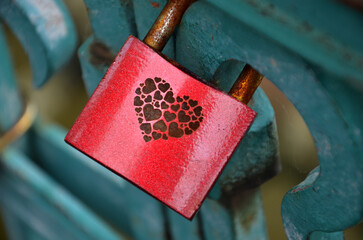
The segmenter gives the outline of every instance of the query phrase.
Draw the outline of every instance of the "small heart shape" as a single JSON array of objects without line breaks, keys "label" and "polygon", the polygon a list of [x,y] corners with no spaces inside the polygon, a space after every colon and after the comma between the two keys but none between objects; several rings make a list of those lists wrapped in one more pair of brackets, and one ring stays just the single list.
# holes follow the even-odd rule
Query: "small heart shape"
[{"label": "small heart shape", "polygon": [[189,99],[189,105],[192,107],[196,107],[194,106],[198,105],[198,101],[190,100]]},{"label": "small heart shape", "polygon": [[160,83],[159,85],[158,83],[158,89],[165,93],[170,87],[170,84],[168,83],[162,84],[164,83]]},{"label": "small heart shape", "polygon": [[154,132],[152,134],[153,139],[156,140],[160,139],[162,135],[160,133]]},{"label": "small heart shape", "polygon": [[191,122],[188,124],[191,129],[195,131],[196,130],[199,128],[200,124],[199,122]]},{"label": "small heart shape", "polygon": [[143,100],[146,102],[152,102],[152,98],[150,95],[148,96]]},{"label": "small heart shape", "polygon": [[177,105],[172,105],[171,108],[174,112],[177,112],[179,110],[180,106],[179,104],[175,104]]},{"label": "small heart shape", "polygon": [[153,79],[149,78],[145,80],[145,84],[143,88],[142,87],[142,91],[144,94],[148,94],[154,91],[155,89],[156,91],[156,86]]},{"label": "small heart shape", "polygon": [[141,106],[145,103],[139,98],[141,97],[137,96],[134,98],[134,105],[137,106]]},{"label": "small heart shape", "polygon": [[156,122],[156,124],[155,122],[153,126],[155,130],[160,130],[162,132],[166,132],[167,130],[167,126],[164,121],[165,120],[160,120]]},{"label": "small heart shape", "polygon": [[154,99],[158,100],[162,100],[163,98],[160,92],[161,91],[156,91],[154,95]]},{"label": "small heart shape", "polygon": [[151,128],[151,124],[149,123],[144,123],[140,125],[140,129],[143,130],[146,134],[150,134],[152,129]]},{"label": "small heart shape", "polygon": [[159,119],[162,115],[162,112],[158,109],[154,109],[154,107],[150,104],[146,104],[143,109],[143,111],[145,118],[146,121],[150,121]]},{"label": "small heart shape", "polygon": [[190,116],[185,113],[185,111],[181,110],[180,112],[179,110],[178,117],[179,122],[189,122],[191,118]]},{"label": "small heart shape", "polygon": [[167,92],[164,98],[165,101],[169,103],[174,103],[175,102],[175,98],[173,96],[173,92],[169,91],[170,92]]},{"label": "small heart shape", "polygon": [[172,113],[169,112],[169,111],[165,111],[167,112],[164,112],[164,117],[167,122],[170,122],[176,118],[176,114]]},{"label": "small heart shape", "polygon": [[146,143],[147,142],[148,142],[152,140],[152,137],[145,135],[143,137]]},{"label": "small heart shape", "polygon": [[191,108],[189,107],[187,102],[183,102],[182,107],[181,108],[185,110],[189,110]]},{"label": "small heart shape", "polygon": [[202,108],[203,107],[199,106],[195,108],[193,109],[195,110],[193,110],[196,116],[201,116]]},{"label": "small heart shape", "polygon": [[193,132],[191,129],[187,128],[185,128],[185,134],[187,135],[191,135]]},{"label": "small heart shape", "polygon": [[169,106],[166,102],[162,102],[161,104],[161,108],[164,109],[168,109],[169,107]]},{"label": "small heart shape", "polygon": [[184,133],[183,129],[179,128],[178,124],[176,122],[172,122],[169,126],[169,136],[176,138],[179,138],[183,136],[184,134]]}]

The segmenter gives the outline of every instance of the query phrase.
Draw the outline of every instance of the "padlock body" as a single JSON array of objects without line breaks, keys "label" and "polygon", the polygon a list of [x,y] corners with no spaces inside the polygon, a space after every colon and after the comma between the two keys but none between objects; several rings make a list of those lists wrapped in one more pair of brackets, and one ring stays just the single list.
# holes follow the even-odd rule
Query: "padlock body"
[{"label": "padlock body", "polygon": [[124,45],[66,137],[65,141],[115,173],[123,177],[189,219],[193,217],[238,144],[248,129],[256,115],[253,110],[224,93],[197,80],[176,67],[138,39],[130,36]]}]

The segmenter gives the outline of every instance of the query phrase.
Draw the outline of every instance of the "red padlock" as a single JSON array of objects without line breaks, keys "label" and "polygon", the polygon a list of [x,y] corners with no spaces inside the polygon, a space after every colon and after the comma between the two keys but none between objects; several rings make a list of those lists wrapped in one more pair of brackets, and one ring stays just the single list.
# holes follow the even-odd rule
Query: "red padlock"
[{"label": "red padlock", "polygon": [[260,82],[262,77],[248,65],[240,76],[230,93],[234,98],[189,75],[176,63],[167,59],[155,49],[160,51],[165,45],[173,30],[192,1],[169,1],[143,42],[131,36],[127,40],[65,139],[68,143],[117,174],[123,177],[189,219],[193,217],[255,117],[257,113],[236,99],[247,102]]}]

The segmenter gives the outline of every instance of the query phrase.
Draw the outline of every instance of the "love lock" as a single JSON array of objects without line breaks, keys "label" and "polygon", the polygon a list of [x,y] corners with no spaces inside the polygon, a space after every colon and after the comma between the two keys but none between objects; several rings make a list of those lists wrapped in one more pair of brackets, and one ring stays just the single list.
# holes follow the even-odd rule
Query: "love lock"
[{"label": "love lock", "polygon": [[192,4],[193,0],[172,0],[167,3],[143,42],[132,36],[129,37],[66,137],[65,141],[115,173],[123,177],[164,203],[188,219],[192,219],[238,144],[251,125],[256,115],[254,111],[245,105],[262,80],[262,76],[247,64],[228,95],[205,82],[160,52],[178,24],[187,8]]}]

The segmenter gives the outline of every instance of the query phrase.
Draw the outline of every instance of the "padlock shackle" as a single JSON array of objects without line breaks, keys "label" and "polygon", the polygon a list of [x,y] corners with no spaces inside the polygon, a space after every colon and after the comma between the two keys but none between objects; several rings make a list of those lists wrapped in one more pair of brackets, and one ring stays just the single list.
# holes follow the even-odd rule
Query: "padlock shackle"
[{"label": "padlock shackle", "polygon": [[[143,42],[155,50],[161,52],[165,46],[167,42],[181,21],[184,14],[191,4],[197,0],[169,0],[164,7],[147,34],[144,39]],[[229,92],[229,96],[230,95],[245,104],[247,104],[260,84],[264,76],[254,69],[248,64],[246,65]],[[173,63],[174,65],[179,66],[177,63]]]},{"label": "padlock shackle", "polygon": [[237,79],[228,94],[245,104],[249,102],[253,95],[256,90],[262,81],[262,79],[265,77],[253,68],[248,64],[247,63]]},{"label": "padlock shackle", "polygon": [[157,51],[162,51],[162,50],[173,33],[175,29],[179,24],[185,12],[192,3],[197,0],[169,0],[162,10],[158,17],[149,31],[145,37],[143,41],[147,45]]}]

